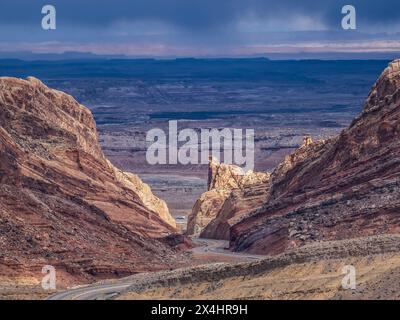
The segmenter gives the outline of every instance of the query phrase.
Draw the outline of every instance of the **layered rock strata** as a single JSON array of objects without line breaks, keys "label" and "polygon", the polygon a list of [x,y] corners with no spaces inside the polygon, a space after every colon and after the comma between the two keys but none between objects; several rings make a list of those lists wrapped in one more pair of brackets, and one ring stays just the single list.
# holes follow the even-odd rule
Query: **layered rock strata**
[{"label": "layered rock strata", "polygon": [[66,94],[49,88],[37,79],[0,78],[0,274],[37,272],[46,264],[53,265],[67,273],[84,277],[92,275],[111,274],[123,274],[169,267],[178,259],[173,249],[157,238],[171,237],[176,231],[174,220],[169,213],[166,204],[152,194],[150,189],[135,174],[123,172],[115,167],[107,160],[99,146],[95,122],[90,111]]},{"label": "layered rock strata", "polygon": [[246,217],[230,228],[230,239],[231,249],[255,253],[274,254],[315,241],[338,240],[381,234],[400,233],[400,60],[396,60],[389,65],[372,88],[361,114],[340,135],[325,141],[308,142],[291,155],[286,157],[282,164],[275,169],[271,176],[270,183],[264,187],[268,192],[266,199],[260,208],[249,210]]}]

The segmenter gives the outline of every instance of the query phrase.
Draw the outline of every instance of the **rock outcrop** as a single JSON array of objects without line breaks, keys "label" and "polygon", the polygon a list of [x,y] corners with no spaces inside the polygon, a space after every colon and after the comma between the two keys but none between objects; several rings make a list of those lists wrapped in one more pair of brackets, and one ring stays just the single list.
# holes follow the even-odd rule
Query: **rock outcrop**
[{"label": "rock outcrop", "polygon": [[[263,188],[259,193],[255,192],[255,186],[267,183],[269,179],[269,173],[254,172],[250,171],[244,174],[241,168],[234,165],[228,165],[223,163],[219,163],[216,159],[210,158],[209,166],[208,187],[208,191],[202,194],[195,204],[188,220],[187,234],[192,235],[201,235],[199,237],[229,240],[229,229],[230,223],[237,222],[241,212],[250,206],[254,208],[256,203],[260,202],[266,192]],[[254,187],[249,192],[248,187]],[[238,203],[237,199],[242,199]]]},{"label": "rock outcrop", "polygon": [[315,241],[338,240],[381,234],[400,233],[400,59],[390,64],[373,87],[362,112],[340,135],[326,141],[308,142],[291,155],[286,157],[282,164],[275,169],[268,184],[265,188],[269,192],[261,208],[248,211],[246,217],[230,228],[230,239],[231,249],[255,253],[274,254]]},{"label": "rock outcrop", "polygon": [[9,274],[16,272],[39,273],[43,265],[50,264],[67,273],[83,277],[94,275],[126,274],[141,271],[165,268],[179,262],[176,253],[159,238],[171,237],[176,231],[175,224],[164,202],[153,195],[149,187],[133,174],[124,172],[116,168],[107,160],[99,146],[95,122],[90,111],[68,95],[49,88],[35,78],[24,80],[13,78],[0,78],[0,274]]},{"label": "rock outcrop", "polygon": [[114,167],[116,176],[118,180],[126,186],[133,190],[137,195],[145,207],[150,210],[157,213],[163,221],[167,222],[172,227],[176,228],[176,223],[175,219],[171,215],[167,205],[165,201],[157,197],[153,194],[151,189],[149,185],[145,183],[136,175],[132,173],[128,172],[124,172]]}]

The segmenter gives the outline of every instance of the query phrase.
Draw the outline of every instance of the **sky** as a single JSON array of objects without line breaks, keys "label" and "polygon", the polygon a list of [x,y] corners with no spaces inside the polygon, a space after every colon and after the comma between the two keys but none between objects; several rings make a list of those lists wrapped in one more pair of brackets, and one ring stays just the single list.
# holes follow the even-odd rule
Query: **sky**
[{"label": "sky", "polygon": [[[394,0],[301,0],[153,0],[0,0],[0,52],[28,51],[35,53],[87,52],[100,55],[125,55],[135,57],[179,57],[244,56],[275,56],[291,54],[338,53],[358,53],[362,54],[389,53],[400,53],[400,0]],[[357,30],[344,30],[341,25],[342,17],[342,6],[352,4],[356,9]],[[47,4],[53,5],[56,9],[56,30],[43,30],[41,26],[42,17],[41,8]]]}]

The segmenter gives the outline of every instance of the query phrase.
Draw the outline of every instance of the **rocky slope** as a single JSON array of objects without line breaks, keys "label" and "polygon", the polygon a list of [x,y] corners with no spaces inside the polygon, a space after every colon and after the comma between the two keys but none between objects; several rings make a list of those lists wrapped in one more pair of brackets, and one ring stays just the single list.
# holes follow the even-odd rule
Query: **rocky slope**
[{"label": "rocky slope", "polygon": [[[266,193],[264,189],[265,184],[269,181],[269,173],[251,172],[244,174],[240,168],[236,166],[219,163],[217,159],[210,158],[209,166],[208,185],[208,191],[202,194],[195,204],[188,220],[187,234],[192,235],[201,235],[199,237],[229,240],[229,230],[230,226],[238,221],[241,212],[247,209],[256,207],[257,204],[261,204],[265,197]],[[257,186],[262,186],[262,188],[257,188]]]},{"label": "rocky slope", "polygon": [[0,77],[0,275],[38,274],[44,264],[53,265],[67,274],[84,278],[93,275],[125,274],[138,271],[160,269],[179,263],[179,259],[174,250],[166,244],[172,240],[159,242],[156,238],[174,237],[175,223],[164,202],[153,195],[149,187],[133,174],[123,172],[113,166],[105,157],[98,143],[96,126],[90,111],[75,101],[71,96],[49,88],[35,78],[25,80]]},{"label": "rocky slope", "polygon": [[400,59],[391,63],[372,88],[361,114],[338,136],[326,141],[308,142],[290,156],[272,173],[269,184],[264,187],[269,191],[261,208],[247,211],[245,218],[230,228],[231,249],[256,253],[274,254],[318,240],[338,240],[371,235],[396,233],[400,232],[400,153]]},{"label": "rocky slope", "polygon": [[[268,300],[277,299],[399,299],[399,285],[398,281],[400,261],[399,247],[400,243],[400,237],[392,235],[383,235],[353,239],[314,243],[271,257],[252,262],[230,264],[224,263],[137,275],[119,280],[123,283],[131,285],[128,290],[121,291],[118,296],[112,298],[123,299],[256,299]],[[352,265],[356,270],[356,289],[343,289],[342,282],[346,274],[342,267]]]}]

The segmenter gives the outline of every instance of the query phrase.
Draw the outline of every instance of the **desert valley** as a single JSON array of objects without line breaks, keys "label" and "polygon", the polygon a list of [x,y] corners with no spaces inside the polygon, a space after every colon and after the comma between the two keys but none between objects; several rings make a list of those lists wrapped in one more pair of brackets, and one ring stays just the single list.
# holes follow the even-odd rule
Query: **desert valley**
[{"label": "desert valley", "polygon": [[[46,298],[55,299],[382,299],[399,298],[400,242],[400,139],[400,61],[270,61],[266,59],[177,60],[168,61],[146,60],[133,62],[117,61],[81,63],[69,62],[54,64],[44,62],[0,61],[0,72],[9,76],[0,78],[0,298],[7,299]],[[182,128],[255,128],[255,169],[244,175],[238,174],[237,168],[211,157],[208,165],[151,165],[146,162],[146,132],[153,128],[166,128],[169,120],[177,120]],[[54,266],[57,271],[57,290],[47,292],[40,287],[44,265]],[[357,288],[342,289],[343,267],[351,265],[357,270]],[[86,75],[83,79],[75,75],[77,68]],[[64,77],[56,76],[61,69]]]}]

